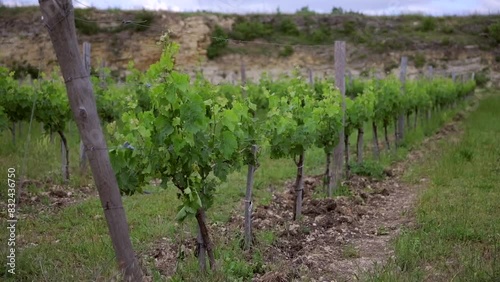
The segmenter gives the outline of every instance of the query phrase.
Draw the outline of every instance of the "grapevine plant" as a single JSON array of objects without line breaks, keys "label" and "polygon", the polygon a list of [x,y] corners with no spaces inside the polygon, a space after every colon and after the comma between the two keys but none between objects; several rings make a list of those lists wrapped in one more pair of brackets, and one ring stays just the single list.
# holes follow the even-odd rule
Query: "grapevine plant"
[{"label": "grapevine plant", "polygon": [[324,150],[326,158],[326,166],[324,180],[324,186],[329,187],[331,181],[330,176],[331,158],[334,147],[337,145],[339,140],[338,135],[342,127],[341,96],[340,91],[333,86],[333,83],[327,83],[317,82],[315,85],[315,90],[318,101],[316,106],[313,111],[313,119],[317,121],[316,129],[317,131],[316,145]]},{"label": "grapevine plant", "polygon": [[297,168],[297,174],[295,188],[295,197],[294,220],[301,216],[302,199],[303,195],[304,159],[305,151],[316,143],[317,133],[317,122],[319,121],[314,119],[315,115],[313,114],[317,103],[313,96],[313,91],[309,84],[304,81],[301,77],[297,76],[288,82],[287,95],[279,96],[275,94],[269,97],[269,111],[267,114],[266,128],[271,148],[271,158],[278,158],[289,157],[293,159]]},{"label": "grapevine plant", "polygon": [[[15,132],[15,123],[29,120],[30,115],[33,103],[33,94],[32,87],[25,85],[19,86],[18,82],[14,78],[14,72],[10,72],[7,68],[0,67],[0,105],[3,109],[3,113],[6,117],[11,125],[10,130],[11,130],[14,144],[16,143]],[[6,121],[4,119],[4,127]]]},{"label": "grapevine plant", "polygon": [[64,133],[67,122],[70,120],[70,111],[68,99],[65,86],[61,78],[54,73],[49,77],[42,73],[38,91],[38,95],[36,103],[35,118],[37,121],[43,123],[44,130],[51,133],[55,131],[59,135],[61,140],[63,173],[62,178],[64,182],[68,182],[70,177],[69,168],[69,149],[67,139]]},{"label": "grapevine plant", "polygon": [[357,146],[357,159],[358,163],[361,163],[363,158],[363,142],[364,130],[363,128],[366,123],[373,119],[374,115],[374,107],[376,99],[373,86],[366,86],[354,99],[346,98],[346,123],[344,131],[345,135],[345,148],[346,164],[349,165],[349,137],[355,129],[358,133]]},{"label": "grapevine plant", "polygon": [[[111,150],[113,164],[123,193],[131,194],[137,191],[152,178],[161,178],[161,186],[165,188],[169,182],[179,189],[178,196],[182,202],[176,218],[181,221],[190,216],[196,217],[210,263],[211,270],[215,268],[214,252],[205,219],[205,212],[212,204],[216,187],[221,181],[225,181],[228,175],[242,164],[241,149],[246,146],[244,141],[247,137],[245,130],[247,122],[251,121],[248,116],[250,109],[256,106],[234,100],[230,108],[226,98],[220,96],[216,88],[205,81],[196,81],[192,86],[189,76],[173,70],[173,57],[179,48],[177,44],[166,44],[160,61],[150,67],[146,74],[146,79],[152,81],[150,101],[152,109],[141,112],[134,111],[135,105],[123,115],[121,132],[114,135],[119,143],[129,142],[135,150],[127,149]],[[204,269],[204,262],[199,263]]]}]

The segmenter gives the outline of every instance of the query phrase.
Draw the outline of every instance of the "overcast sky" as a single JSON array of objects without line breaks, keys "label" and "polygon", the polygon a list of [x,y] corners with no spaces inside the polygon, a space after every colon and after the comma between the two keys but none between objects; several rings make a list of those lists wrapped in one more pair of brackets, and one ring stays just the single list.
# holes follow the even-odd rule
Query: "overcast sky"
[{"label": "overcast sky", "polygon": [[[127,1],[119,0],[105,0],[101,1],[91,0],[72,0],[76,7],[92,6],[101,9],[111,8],[130,9],[143,9],[181,11],[190,11],[205,10],[221,12],[252,13],[274,13],[278,7],[283,12],[288,12],[292,13],[305,6],[308,6],[310,10],[326,13],[330,12],[333,6],[340,7],[345,10],[349,10],[361,12],[367,14],[384,15],[406,13],[420,13],[436,15],[446,15],[480,13],[483,14],[500,14],[500,0],[338,0],[334,1],[328,0],[210,0],[131,0]],[[0,0],[0,1],[7,5],[38,5],[38,0]]]}]

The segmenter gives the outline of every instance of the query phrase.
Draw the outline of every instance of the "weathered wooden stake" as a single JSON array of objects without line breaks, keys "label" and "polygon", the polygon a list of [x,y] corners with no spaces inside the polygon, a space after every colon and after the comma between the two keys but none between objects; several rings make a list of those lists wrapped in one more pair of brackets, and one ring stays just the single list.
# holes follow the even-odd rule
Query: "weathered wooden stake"
[{"label": "weathered wooden stake", "polygon": [[339,133],[339,141],[333,152],[334,161],[333,162],[334,168],[328,191],[328,196],[331,197],[333,193],[333,189],[337,189],[340,185],[340,181],[343,175],[343,162],[345,150],[344,145],[345,117],[345,111],[346,107],[345,102],[345,79],[346,57],[346,45],[345,41],[336,41],[334,46],[335,50],[334,56],[335,60],[334,68],[335,66],[335,80],[336,86],[340,91],[342,95],[342,127]]},{"label": "weathered wooden stake", "polygon": [[[102,60],[101,63],[100,70],[99,68],[99,73],[100,87],[104,89],[105,88],[107,87],[106,82],[106,75],[105,70],[106,64],[105,60]],[[90,65],[90,57],[89,59],[89,67]],[[90,72],[90,67],[89,70]]]},{"label": "weathered wooden stake", "polygon": [[349,71],[347,72],[348,76],[349,87],[352,89],[353,87],[353,82],[352,73]]},{"label": "weathered wooden stake", "polygon": [[349,166],[350,159],[349,156],[350,152],[349,147],[349,135],[346,130],[345,132],[344,139],[344,143],[345,155],[344,153],[345,161],[345,174],[346,178],[349,178],[350,169]]},{"label": "weathered wooden stake", "polygon": [[[376,160],[380,160],[380,146],[378,138],[378,128],[377,123],[374,119],[372,122],[373,138],[374,136],[373,143],[373,151],[374,157]],[[377,88],[380,87],[380,82],[381,78],[380,74],[377,73],[377,74],[374,73],[372,78],[374,79]]]},{"label": "weathered wooden stake", "polygon": [[66,137],[62,131],[58,131],[61,141],[61,157],[62,179],[64,184],[68,184],[69,182],[70,177],[69,168],[69,151]]},{"label": "weathered wooden stake", "polygon": [[359,127],[361,128],[358,128],[357,142],[357,163],[360,164],[363,162],[363,150],[364,144],[363,146],[364,135],[364,131],[363,127]]},{"label": "weathered wooden stake", "polygon": [[[213,246],[211,239],[209,235],[206,220],[206,216],[205,212],[203,208],[199,208],[196,214],[196,218],[198,223],[199,233],[201,236],[201,240],[202,244],[200,247],[200,254],[204,252],[208,255],[210,266],[211,271],[216,269],[216,265]],[[206,263],[200,261],[200,266],[204,271],[206,268]]]},{"label": "weathered wooden stake", "polygon": [[384,134],[387,150],[390,151],[390,143],[388,135],[388,121],[385,121],[383,122]]},{"label": "weathered wooden stake", "polygon": [[[257,167],[253,164],[249,164],[248,166],[247,179],[246,188],[245,205],[244,210],[245,208],[244,219],[244,246],[246,250],[250,249],[252,242],[252,222],[251,220],[253,203],[252,205],[252,193],[254,182],[254,174]],[[257,145],[252,145],[252,154],[254,159],[256,159]]]},{"label": "weathered wooden stake", "polygon": [[204,241],[203,242],[203,237],[201,231],[201,229],[198,225],[197,245],[198,243],[197,250],[198,261],[199,263],[200,269],[202,272],[206,272],[206,254],[207,254]]},{"label": "weathered wooden stake", "polygon": [[[404,95],[405,89],[406,74],[408,58],[404,55],[401,59],[400,75],[401,87],[401,91],[400,95]],[[400,113],[399,117],[398,118],[398,122],[396,136],[396,140],[395,144],[400,144],[404,137],[404,113]]]},{"label": "weathered wooden stake", "polygon": [[[86,70],[87,74],[90,75],[91,69],[90,54],[91,56],[91,44],[87,42],[83,42],[83,48],[82,60]],[[79,162],[80,170],[80,175],[82,176],[86,175],[87,170],[87,166],[88,160],[84,144],[82,140],[80,140],[80,164]]]},{"label": "weathered wooden stake", "polygon": [[419,115],[419,111],[418,108],[415,108],[414,113],[414,117],[413,130],[416,130],[417,126],[418,119]]},{"label": "weathered wooden stake", "polygon": [[14,146],[16,146],[16,123],[14,122],[12,122],[11,132],[12,134],[12,141]]},{"label": "weathered wooden stake", "polygon": [[304,179],[304,160],[305,152],[303,152],[299,155],[299,159],[300,160],[296,161],[297,173],[295,187],[295,206],[293,216],[293,220],[296,220],[300,218],[301,214],[303,197]]},{"label": "weathered wooden stake", "polygon": [[107,149],[107,145],[100,124],[91,82],[80,57],[75,28],[74,8],[70,0],[39,0],[40,7],[44,24],[47,28],[65,81],[69,102],[79,130],[80,135],[87,150],[87,155],[99,195],[118,263],[126,281],[142,281],[143,277],[142,271],[135,256],[130,238],[126,217],[115,175],[111,165]]},{"label": "weathered wooden stake", "polygon": [[[242,86],[246,86],[247,79],[246,78],[246,72],[245,65],[243,59],[241,59],[241,82]],[[243,94],[243,98],[247,98],[247,94],[246,90],[243,89],[242,94]]]},{"label": "weathered wooden stake", "polygon": [[380,150],[378,138],[378,132],[377,125],[375,121],[372,122],[373,136],[373,140],[374,144],[373,151],[374,157],[376,160],[380,160]]},{"label": "weathered wooden stake", "polygon": [[[432,66],[429,66],[429,70],[428,77],[431,81],[432,79],[433,81],[434,71]],[[430,121],[432,113],[432,109],[428,109],[426,115],[425,113],[426,119],[427,122]]]},{"label": "weathered wooden stake", "polygon": [[429,66],[428,69],[428,78],[431,79],[433,78],[433,66]]}]

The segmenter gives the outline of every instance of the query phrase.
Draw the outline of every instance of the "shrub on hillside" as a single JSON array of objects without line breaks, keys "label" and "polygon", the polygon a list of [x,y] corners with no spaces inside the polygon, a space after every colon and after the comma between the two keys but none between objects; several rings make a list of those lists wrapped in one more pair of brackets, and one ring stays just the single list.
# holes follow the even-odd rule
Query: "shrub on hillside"
[{"label": "shrub on hillside", "polygon": [[313,31],[309,36],[310,40],[312,43],[317,44],[326,43],[331,41],[331,30],[326,26],[321,26],[320,28]]},{"label": "shrub on hillside", "polygon": [[449,25],[446,25],[442,27],[441,30],[443,33],[448,34],[453,34],[455,30],[454,29],[453,27]]},{"label": "shrub on hillside", "polygon": [[80,9],[76,9],[74,10],[75,22],[75,26],[78,31],[82,34],[87,35],[93,35],[99,33],[101,30],[99,26],[96,22],[92,21],[85,16],[89,12],[86,10]]},{"label": "shrub on hillside", "polygon": [[495,40],[496,43],[500,43],[500,22],[496,22],[498,23],[492,24],[488,27],[488,33],[490,37],[494,40]]},{"label": "shrub on hillside", "polygon": [[268,36],[272,34],[272,28],[270,25],[266,24],[256,21],[248,21],[244,19],[236,21],[233,25],[232,31],[230,35],[231,38],[238,40],[250,41],[259,38],[263,38]]},{"label": "shrub on hillside", "polygon": [[419,53],[417,53],[413,59],[414,61],[414,66],[417,68],[421,68],[425,65],[426,61],[425,56],[423,54]]},{"label": "shrub on hillside", "polygon": [[282,57],[287,57],[291,56],[294,52],[294,50],[292,46],[290,45],[286,45],[281,51],[280,49],[279,56]]},{"label": "shrub on hillside", "polygon": [[342,33],[346,35],[351,35],[355,33],[356,31],[356,23],[352,21],[348,21],[343,23],[343,28]]},{"label": "shrub on hillside", "polygon": [[286,35],[295,36],[299,35],[299,31],[297,26],[295,22],[292,19],[288,18],[284,18],[279,22],[278,27],[278,31]]},{"label": "shrub on hillside", "polygon": [[429,16],[424,18],[423,19],[419,28],[420,31],[427,32],[435,30],[436,26],[436,21],[434,17]]},{"label": "shrub on hillside", "polygon": [[227,45],[227,38],[228,38],[227,34],[221,27],[217,25],[214,30],[212,34],[211,43],[208,47],[207,50],[207,56],[209,59],[213,59],[221,55],[224,49],[226,49]]},{"label": "shrub on hillside", "polygon": [[307,16],[317,14],[313,11],[309,10],[309,8],[310,7],[306,6],[304,7],[303,7],[299,10],[296,11],[296,15]]},{"label": "shrub on hillside", "polygon": [[150,11],[142,10],[136,14],[134,18],[136,23],[138,23],[134,25],[134,30],[137,31],[144,31],[148,29],[151,25],[153,22],[154,18],[154,14]]},{"label": "shrub on hillside", "polygon": [[477,87],[485,87],[489,80],[489,79],[485,71],[480,71],[482,72],[475,73],[474,78],[474,79],[476,82]]}]

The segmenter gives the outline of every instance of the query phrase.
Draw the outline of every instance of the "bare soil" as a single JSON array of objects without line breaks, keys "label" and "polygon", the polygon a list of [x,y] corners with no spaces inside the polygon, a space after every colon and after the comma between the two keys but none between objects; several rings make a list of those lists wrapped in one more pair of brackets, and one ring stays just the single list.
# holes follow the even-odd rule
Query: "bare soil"
[{"label": "bare soil", "polygon": [[[20,191],[20,195],[17,215],[19,220],[29,217],[35,217],[42,213],[54,213],[66,207],[83,201],[91,197],[97,197],[97,190],[91,183],[87,186],[74,187],[58,184],[51,181],[42,181],[27,179],[20,181],[17,186]],[[0,204],[2,211],[6,211],[6,201]],[[6,213],[0,213],[0,218],[6,217]]]},{"label": "bare soil", "polygon": [[[386,178],[379,180],[358,176],[351,176],[344,184],[350,188],[352,196],[344,196],[331,199],[314,199],[313,194],[316,189],[323,189],[322,182],[323,175],[309,176],[305,178],[305,185],[302,217],[299,221],[293,222],[294,190],[294,181],[290,180],[284,183],[285,189],[272,189],[272,204],[256,206],[253,216],[253,232],[265,230],[271,231],[278,236],[273,244],[264,248],[264,264],[260,274],[256,274],[252,281],[260,282],[283,281],[359,281],[362,274],[386,263],[394,254],[392,242],[403,229],[416,227],[414,209],[419,191],[428,185],[428,179],[423,178],[414,183],[404,182],[403,177],[407,169],[431,156],[437,149],[441,139],[449,143],[459,141],[462,133],[460,122],[476,107],[477,101],[463,112],[458,114],[433,135],[427,138],[402,161],[395,163],[385,170]],[[187,238],[163,239],[153,244],[153,249],[144,256],[153,258],[155,266],[163,276],[170,277],[174,275],[180,261],[196,252],[196,240],[191,235]],[[238,208],[226,224],[212,224],[209,229],[216,248],[236,238],[243,232],[243,217]],[[251,260],[251,253],[242,251],[241,255]],[[260,248],[262,251],[262,243],[257,241]]]},{"label": "bare soil", "polygon": [[[256,229],[276,231],[279,236],[278,241],[266,251],[267,260],[271,262],[282,262],[278,271],[271,271],[253,280],[258,281],[358,281],[361,274],[371,270],[376,266],[384,265],[394,253],[391,242],[404,228],[412,228],[415,224],[414,209],[419,191],[429,181],[424,178],[414,185],[406,182],[401,178],[410,166],[417,163],[436,149],[437,141],[446,138],[447,142],[457,142],[460,138],[461,131],[458,123],[463,119],[464,114],[458,114],[453,121],[447,124],[431,137],[426,139],[418,149],[411,152],[404,161],[396,163],[386,170],[387,177],[381,181],[353,175],[345,184],[350,187],[353,196],[330,199],[312,199],[309,192],[305,194],[302,221],[292,222],[293,194],[293,182],[288,182],[286,191],[282,193],[275,193],[271,205],[257,207],[254,221]],[[307,177],[306,182],[307,191],[321,188],[321,177]]]}]

